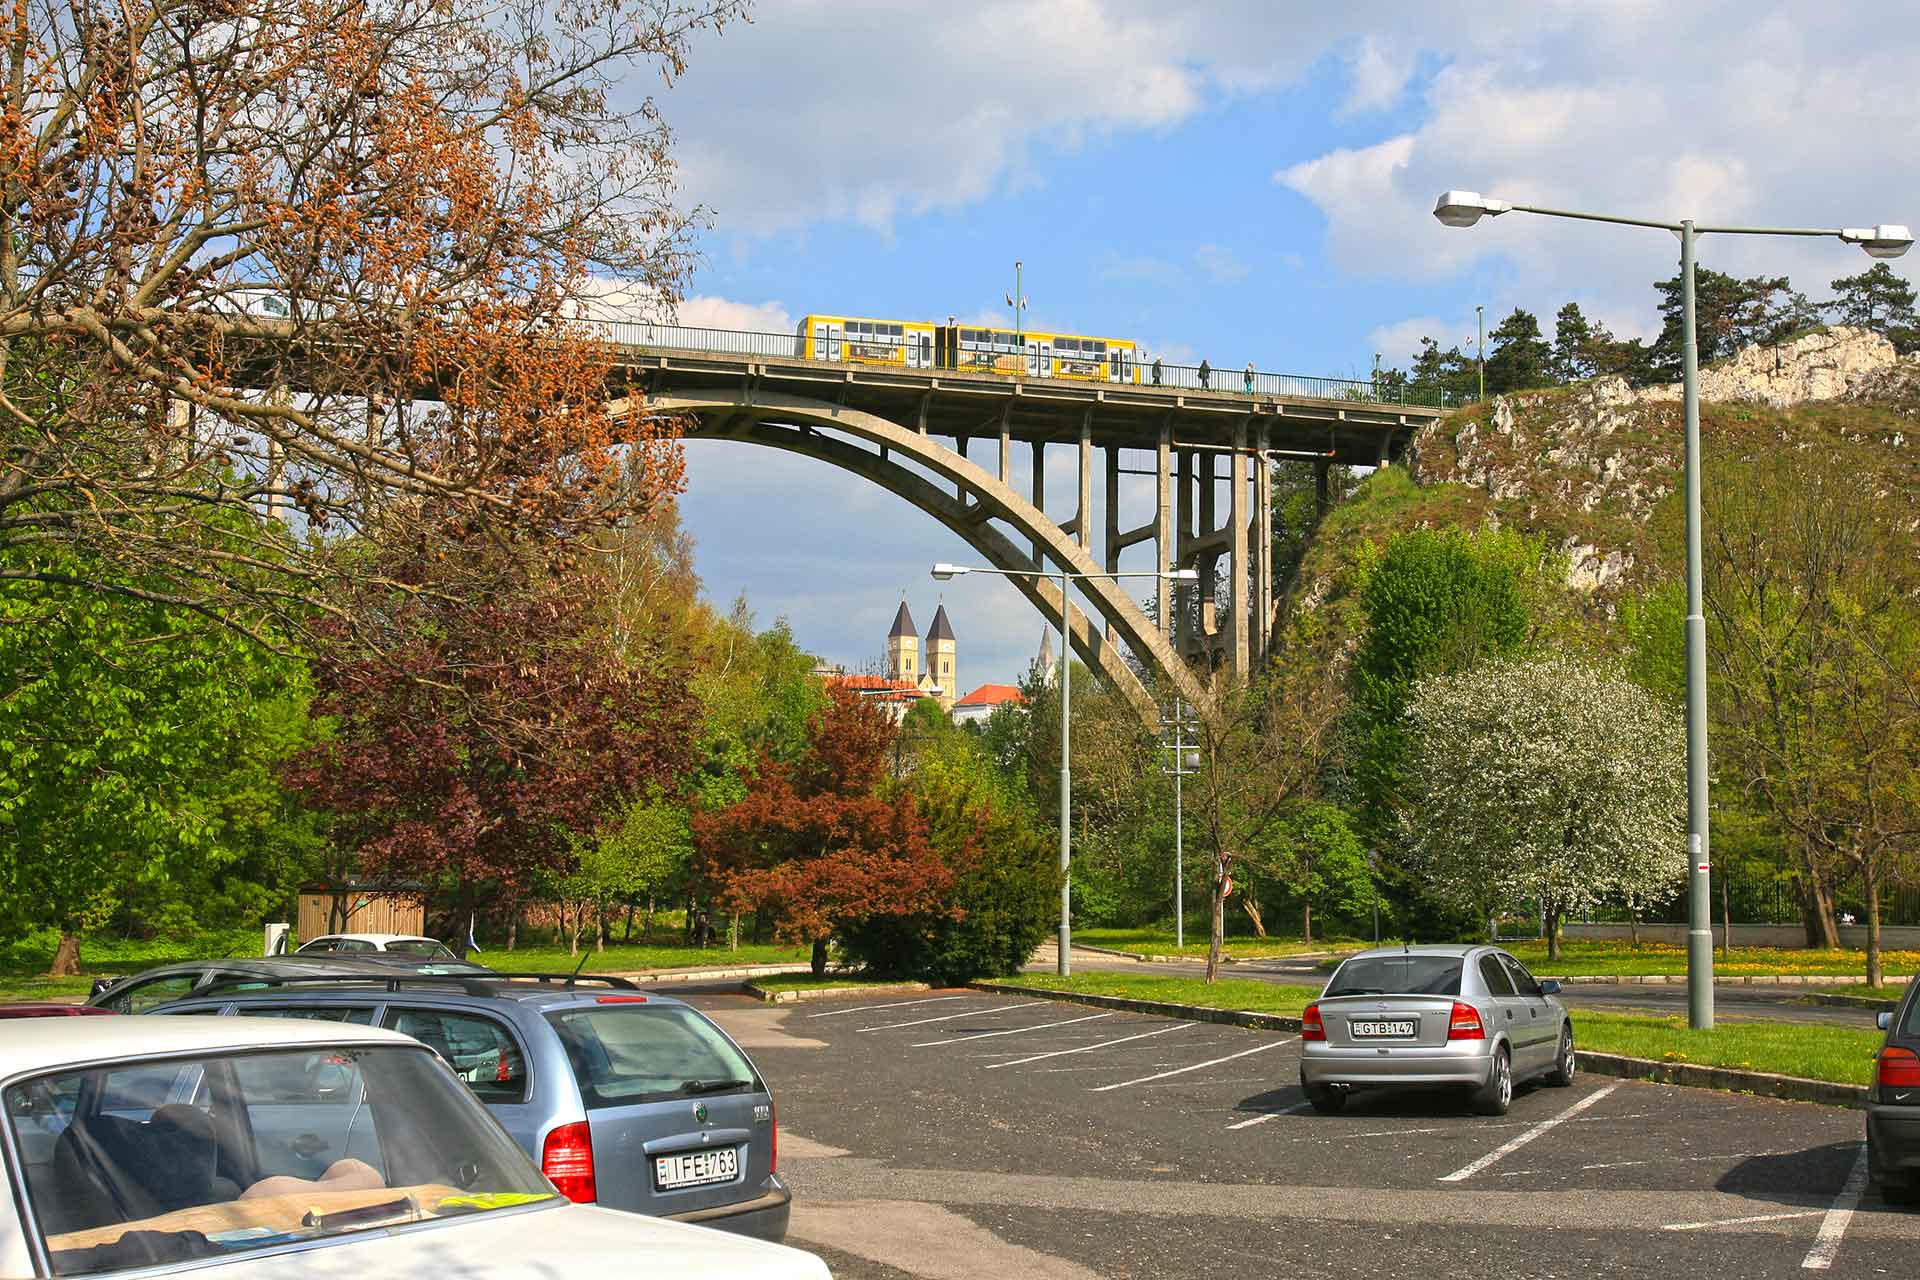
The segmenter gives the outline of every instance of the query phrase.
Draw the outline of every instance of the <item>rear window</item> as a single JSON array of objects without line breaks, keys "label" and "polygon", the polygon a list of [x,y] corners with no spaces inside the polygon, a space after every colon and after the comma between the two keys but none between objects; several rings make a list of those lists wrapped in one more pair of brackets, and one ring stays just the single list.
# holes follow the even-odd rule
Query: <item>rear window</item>
[{"label": "rear window", "polygon": [[764,1089],[750,1064],[720,1030],[694,1010],[680,1006],[621,1004],[561,1011],[548,1015],[568,1054],[587,1109],[608,1108],[673,1098]]},{"label": "rear window", "polygon": [[436,959],[452,959],[456,958],[449,948],[437,941],[426,939],[390,941],[385,948],[387,952]]},{"label": "rear window", "polygon": [[1458,995],[1461,988],[1462,958],[1453,956],[1403,954],[1354,958],[1348,961],[1337,971],[1324,994],[1327,998],[1347,995],[1392,994]]}]

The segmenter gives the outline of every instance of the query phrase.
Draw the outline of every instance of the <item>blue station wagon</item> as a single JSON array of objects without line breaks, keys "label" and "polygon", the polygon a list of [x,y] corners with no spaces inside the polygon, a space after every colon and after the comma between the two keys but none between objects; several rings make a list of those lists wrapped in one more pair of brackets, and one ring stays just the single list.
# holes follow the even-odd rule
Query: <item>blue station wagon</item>
[{"label": "blue station wagon", "polygon": [[[643,992],[625,979],[561,975],[407,976],[385,978],[341,977],[288,980],[268,990],[206,990],[150,1010],[151,1015],[216,1013],[332,1021],[388,1028],[410,1036],[434,1050],[566,1196],[578,1202],[714,1226],[778,1243],[786,1234],[792,1193],[777,1171],[777,1128],[771,1092],[747,1055],[708,1017],[677,999]],[[291,1154],[310,1163],[315,1178],[340,1154],[321,1145]]]}]

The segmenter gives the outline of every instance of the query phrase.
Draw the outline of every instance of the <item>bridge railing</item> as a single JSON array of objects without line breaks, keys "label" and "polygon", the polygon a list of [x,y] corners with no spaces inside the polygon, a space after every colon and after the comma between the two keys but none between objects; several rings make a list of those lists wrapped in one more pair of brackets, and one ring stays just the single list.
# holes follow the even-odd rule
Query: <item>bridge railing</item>
[{"label": "bridge railing", "polygon": [[[1449,407],[1445,391],[1408,391],[1404,384],[1237,369],[1142,360],[1138,364],[1138,385],[1244,395],[1255,402],[1263,398],[1306,398]],[[804,340],[794,333],[766,333],[625,320],[594,320],[583,322],[613,343],[644,350],[675,350],[717,354],[793,359],[812,356]]]}]

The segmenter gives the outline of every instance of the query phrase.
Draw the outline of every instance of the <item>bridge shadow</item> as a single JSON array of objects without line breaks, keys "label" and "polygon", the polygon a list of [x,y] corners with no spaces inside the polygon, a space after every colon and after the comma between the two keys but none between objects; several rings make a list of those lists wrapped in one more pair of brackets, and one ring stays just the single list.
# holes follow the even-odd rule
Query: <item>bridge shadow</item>
[{"label": "bridge shadow", "polygon": [[[1861,1149],[1859,1141],[1843,1141],[1795,1151],[1758,1155],[1746,1158],[1723,1174],[1715,1184],[1716,1190],[1764,1203],[1793,1207],[1827,1208],[1841,1191]],[[1888,1212],[1913,1212],[1905,1206],[1891,1203],[1875,1188],[1869,1188],[1858,1206],[1863,1211]]]}]

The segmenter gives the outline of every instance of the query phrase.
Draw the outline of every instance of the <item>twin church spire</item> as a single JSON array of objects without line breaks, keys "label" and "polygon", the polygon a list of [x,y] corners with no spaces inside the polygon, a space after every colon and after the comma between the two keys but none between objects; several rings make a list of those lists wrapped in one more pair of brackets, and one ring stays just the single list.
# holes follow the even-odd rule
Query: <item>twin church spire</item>
[{"label": "twin church spire", "polygon": [[943,603],[938,607],[923,647],[907,604],[903,598],[887,638],[887,677],[894,681],[920,688],[938,700],[943,710],[951,712],[956,696],[957,662],[955,637]]}]

